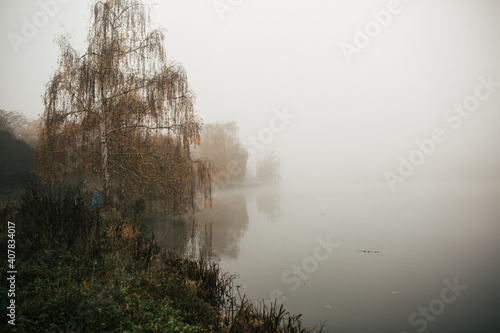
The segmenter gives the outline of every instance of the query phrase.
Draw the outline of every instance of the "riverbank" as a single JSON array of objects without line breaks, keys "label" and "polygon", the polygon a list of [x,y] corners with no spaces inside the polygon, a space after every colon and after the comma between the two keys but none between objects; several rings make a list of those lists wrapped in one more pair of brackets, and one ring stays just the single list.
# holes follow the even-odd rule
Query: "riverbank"
[{"label": "riverbank", "polygon": [[[217,263],[200,260],[188,260],[171,253],[162,252],[155,241],[152,231],[135,212],[127,215],[111,205],[97,211],[89,208],[89,196],[76,187],[49,189],[37,196],[33,192],[41,189],[33,189],[24,195],[18,206],[7,205],[0,213],[2,220],[2,234],[6,235],[7,220],[16,223],[16,268],[17,272],[15,326],[10,325],[9,330],[15,332],[307,332],[301,327],[300,316],[291,316],[280,306],[254,306],[244,297],[238,300],[232,293],[232,276],[222,272]],[[1,294],[7,294],[6,285],[2,285]],[[2,298],[2,306],[7,307],[6,299]]]}]

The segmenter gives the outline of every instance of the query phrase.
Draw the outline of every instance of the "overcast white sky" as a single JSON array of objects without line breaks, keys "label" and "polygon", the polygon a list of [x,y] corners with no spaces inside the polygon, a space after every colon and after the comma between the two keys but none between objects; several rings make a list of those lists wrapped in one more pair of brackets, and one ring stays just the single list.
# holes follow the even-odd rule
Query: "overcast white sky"
[{"label": "overcast white sky", "polygon": [[[417,169],[411,180],[500,180],[500,86],[456,131],[443,118],[446,110],[475,92],[479,76],[493,75],[493,79],[500,82],[500,0],[401,0],[400,13],[392,14],[391,21],[370,39],[370,43],[348,62],[339,46],[343,42],[353,45],[357,27],[363,29],[374,21],[371,11],[387,10],[390,0],[322,0],[306,1],[284,0],[243,0],[220,18],[211,0],[158,0],[152,14],[155,26],[162,26],[167,30],[165,43],[169,57],[181,63],[187,71],[191,86],[197,95],[197,110],[205,122],[236,121],[240,128],[242,140],[259,135],[270,123],[274,109],[286,110],[296,116],[283,131],[276,133],[265,149],[275,149],[283,159],[286,179],[321,180],[326,176],[338,180],[384,182],[385,171],[397,172],[398,156],[408,157],[416,148],[414,141],[430,137],[434,128],[442,128],[448,137]],[[1,0],[0,5],[1,54],[0,91],[0,109],[18,110],[33,118],[43,112],[41,95],[57,63],[58,49],[53,40],[60,33],[71,32],[76,47],[84,51],[91,1],[65,0],[53,17],[21,45],[17,53],[9,40],[9,32],[23,36],[24,18],[33,23],[35,18],[43,19],[41,2],[33,0]]]}]

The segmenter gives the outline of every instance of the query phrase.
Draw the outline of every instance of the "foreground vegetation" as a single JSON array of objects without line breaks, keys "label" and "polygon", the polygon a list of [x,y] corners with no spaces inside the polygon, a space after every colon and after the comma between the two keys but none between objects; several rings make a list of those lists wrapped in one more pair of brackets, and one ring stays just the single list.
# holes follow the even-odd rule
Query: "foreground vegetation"
[{"label": "foreground vegetation", "polygon": [[[121,208],[117,203],[110,202],[101,209],[90,209],[91,195],[83,191],[80,185],[45,185],[33,178],[25,186],[24,193],[16,204],[4,204],[0,214],[2,222],[2,236],[6,235],[7,220],[16,222],[16,267],[17,271],[16,326],[7,327],[15,332],[303,332],[299,317],[288,314],[282,306],[256,307],[244,297],[237,300],[232,294],[232,276],[222,273],[218,263],[183,259],[172,253],[163,253],[155,243],[152,231],[144,221],[144,206],[140,200],[130,205],[131,209]],[[4,296],[1,305],[4,309],[8,306]],[[0,291],[4,295],[8,292],[3,284]]]},{"label": "foreground vegetation", "polygon": [[[190,150],[200,142],[202,122],[195,112],[195,95],[189,86],[186,73],[182,66],[166,58],[163,29],[152,29],[149,7],[138,0],[93,1],[86,49],[79,51],[73,47],[67,35],[56,38],[60,48],[59,66],[48,81],[43,99],[45,108],[37,134],[30,141],[24,133],[34,133],[31,126],[17,113],[0,112],[0,150],[5,162],[0,164],[0,196],[6,196],[11,202],[0,201],[1,236],[8,240],[7,221],[15,223],[15,251],[16,289],[16,325],[7,327],[18,332],[302,332],[299,317],[288,314],[281,306],[255,307],[244,297],[237,300],[232,294],[233,277],[222,273],[217,263],[187,260],[160,250],[144,215],[146,200],[166,214],[177,215],[193,211],[201,204],[211,207],[214,167],[211,160],[194,156]],[[221,171],[230,164],[229,174],[243,170],[233,181],[241,182],[244,178],[248,153],[241,145],[230,140],[228,145],[239,164],[230,163],[232,159],[222,158]],[[20,176],[31,171],[42,179],[30,178],[20,192],[16,190]],[[236,127],[233,123],[224,139],[236,137]],[[7,295],[7,280],[3,279],[0,293]],[[10,298],[2,297],[0,305],[6,310]],[[99,205],[101,195],[107,198],[105,205]],[[85,193],[82,186],[76,182],[97,193]],[[9,245],[13,246],[12,232]]]}]

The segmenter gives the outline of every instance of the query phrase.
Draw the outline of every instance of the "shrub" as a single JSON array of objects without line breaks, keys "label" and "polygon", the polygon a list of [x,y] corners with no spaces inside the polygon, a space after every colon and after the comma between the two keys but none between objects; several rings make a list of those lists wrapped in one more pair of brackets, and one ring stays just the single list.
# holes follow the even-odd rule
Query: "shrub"
[{"label": "shrub", "polygon": [[81,184],[52,184],[42,183],[38,178],[31,176],[25,181],[24,192],[21,197],[18,218],[19,237],[23,242],[23,248],[31,253],[43,250],[49,251],[59,249],[67,250],[73,253],[89,249],[93,244],[88,240],[95,239],[92,235],[97,233],[99,219],[98,212],[90,207],[92,196],[88,193],[84,192]]}]

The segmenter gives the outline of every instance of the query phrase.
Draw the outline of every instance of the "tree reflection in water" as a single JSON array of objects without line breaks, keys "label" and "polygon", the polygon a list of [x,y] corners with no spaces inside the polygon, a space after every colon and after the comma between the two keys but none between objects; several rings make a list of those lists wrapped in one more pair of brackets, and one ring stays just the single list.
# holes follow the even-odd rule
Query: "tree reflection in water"
[{"label": "tree reflection in water", "polygon": [[274,187],[270,187],[268,188],[264,188],[256,194],[256,198],[257,208],[258,212],[264,213],[266,215],[268,222],[275,222],[281,215],[280,197],[278,189]]},{"label": "tree reflection in water", "polygon": [[244,195],[233,191],[222,192],[213,200],[213,210],[204,210],[196,214],[177,216],[161,216],[154,219],[153,226],[157,242],[162,249],[168,251],[174,251],[182,256],[190,258],[200,258],[200,256],[208,260],[233,259],[237,258],[239,254],[239,244],[242,237],[248,228],[249,217],[247,210],[247,203]]}]

